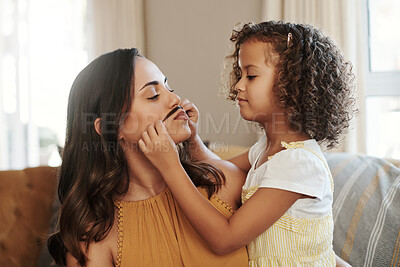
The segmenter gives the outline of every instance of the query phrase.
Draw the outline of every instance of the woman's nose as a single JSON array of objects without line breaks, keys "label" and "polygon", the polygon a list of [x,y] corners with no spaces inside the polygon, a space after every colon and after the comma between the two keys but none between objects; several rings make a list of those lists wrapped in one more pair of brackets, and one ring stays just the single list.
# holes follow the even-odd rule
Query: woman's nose
[{"label": "woman's nose", "polygon": [[169,102],[170,108],[174,108],[176,106],[180,105],[181,99],[179,96],[172,92],[171,92],[170,96],[170,100]]}]

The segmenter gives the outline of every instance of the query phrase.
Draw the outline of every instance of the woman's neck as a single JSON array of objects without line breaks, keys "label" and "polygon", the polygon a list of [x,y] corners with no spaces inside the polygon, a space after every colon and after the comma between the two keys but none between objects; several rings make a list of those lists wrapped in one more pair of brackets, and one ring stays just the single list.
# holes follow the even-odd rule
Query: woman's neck
[{"label": "woman's neck", "polygon": [[128,192],[124,195],[123,200],[126,201],[136,201],[146,199],[154,196],[160,193],[167,186],[161,174],[147,159],[141,151],[130,151],[125,153],[130,181]]}]

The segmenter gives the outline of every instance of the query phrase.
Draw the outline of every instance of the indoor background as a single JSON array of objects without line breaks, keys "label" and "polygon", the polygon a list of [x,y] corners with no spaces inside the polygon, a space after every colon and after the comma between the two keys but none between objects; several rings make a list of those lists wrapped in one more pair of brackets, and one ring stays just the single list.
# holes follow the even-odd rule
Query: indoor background
[{"label": "indoor background", "polygon": [[400,25],[400,2],[396,0],[220,0],[56,0],[0,0],[0,169],[19,169],[29,166],[47,165],[56,166],[60,164],[58,148],[63,146],[65,134],[66,109],[69,90],[76,75],[95,57],[118,48],[138,47],[147,58],[158,65],[177,94],[194,102],[201,112],[199,134],[203,140],[210,141],[215,149],[225,150],[230,145],[249,146],[255,142],[259,136],[257,126],[244,122],[239,115],[238,108],[224,98],[220,84],[220,77],[225,57],[231,50],[229,39],[233,27],[239,23],[252,21],[281,20],[313,24],[331,36],[340,47],[346,58],[352,61],[357,78],[357,92],[359,113],[352,123],[350,132],[335,151],[364,153],[381,157],[400,158],[400,35],[396,34]]}]

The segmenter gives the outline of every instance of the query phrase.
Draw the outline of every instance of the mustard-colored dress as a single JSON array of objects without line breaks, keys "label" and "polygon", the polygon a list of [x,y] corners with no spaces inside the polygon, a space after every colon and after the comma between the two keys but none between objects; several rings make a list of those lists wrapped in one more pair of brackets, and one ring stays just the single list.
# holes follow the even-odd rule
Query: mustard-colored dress
[{"label": "mustard-colored dress", "polygon": [[[118,254],[115,266],[128,267],[136,266],[141,267],[168,267],[191,266],[195,267],[232,266],[248,266],[248,259],[246,247],[237,250],[229,254],[221,256],[214,254],[192,226],[183,213],[168,187],[159,194],[151,198],[145,200],[130,202],[119,201],[115,203],[118,210]],[[230,217],[233,213],[232,208],[227,204],[214,195],[209,201],[226,217]],[[207,195],[205,189],[199,189],[202,194],[206,197]]]}]

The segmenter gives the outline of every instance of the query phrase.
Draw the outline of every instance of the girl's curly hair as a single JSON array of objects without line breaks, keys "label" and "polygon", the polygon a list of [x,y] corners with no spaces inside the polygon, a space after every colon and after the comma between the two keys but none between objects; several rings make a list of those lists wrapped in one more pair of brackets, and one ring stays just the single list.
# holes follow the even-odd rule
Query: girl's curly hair
[{"label": "girl's curly hair", "polygon": [[[354,79],[352,72],[352,64],[345,61],[338,48],[329,37],[323,35],[321,31],[308,25],[288,23],[280,21],[270,21],[257,24],[247,23],[238,30],[233,30],[230,40],[235,44],[234,52],[226,58],[234,62],[229,69],[228,84],[229,94],[227,99],[236,100],[237,94],[235,87],[241,77],[241,72],[238,61],[241,45],[249,40],[253,40],[270,43],[272,48],[271,53],[278,55],[279,59],[275,63],[276,70],[273,91],[276,101],[285,111],[285,115],[294,130],[306,133],[320,143],[325,142],[328,148],[333,147],[338,144],[340,135],[346,131],[355,111],[355,98],[353,97]],[[288,33],[291,33],[292,37],[288,42]]]}]

